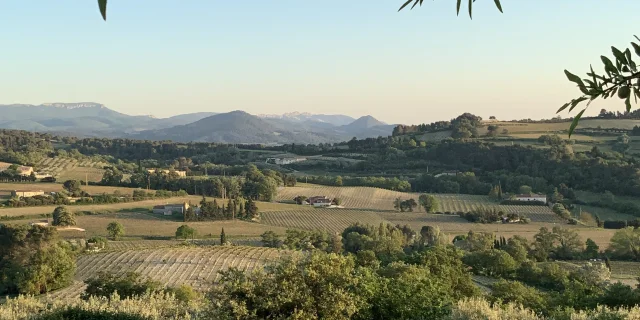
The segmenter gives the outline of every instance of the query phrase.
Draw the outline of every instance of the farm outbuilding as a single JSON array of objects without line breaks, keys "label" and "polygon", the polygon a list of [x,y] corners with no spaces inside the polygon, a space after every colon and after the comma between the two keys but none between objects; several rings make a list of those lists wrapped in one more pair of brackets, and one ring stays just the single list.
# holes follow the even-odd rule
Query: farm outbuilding
[{"label": "farm outbuilding", "polygon": [[326,207],[331,206],[332,202],[333,201],[329,198],[325,196],[314,196],[307,199],[307,202],[315,207]]},{"label": "farm outbuilding", "polygon": [[11,192],[11,196],[14,197],[19,197],[26,198],[45,194],[44,191],[40,190],[14,190]]},{"label": "farm outbuilding", "polygon": [[172,215],[174,213],[184,214],[189,208],[189,204],[185,202],[186,203],[180,204],[174,204],[158,205],[153,207],[153,213],[160,214],[168,215]]},{"label": "farm outbuilding", "polygon": [[544,202],[545,203],[547,202],[547,198],[546,195],[538,194],[520,194],[515,196],[514,200],[527,202],[532,201]]}]

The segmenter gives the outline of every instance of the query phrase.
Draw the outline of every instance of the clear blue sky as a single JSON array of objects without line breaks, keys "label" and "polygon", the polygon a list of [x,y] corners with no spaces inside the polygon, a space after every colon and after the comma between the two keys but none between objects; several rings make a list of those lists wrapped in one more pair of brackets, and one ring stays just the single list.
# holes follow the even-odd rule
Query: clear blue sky
[{"label": "clear blue sky", "polygon": [[[447,119],[467,111],[486,117],[495,115],[503,119],[552,117],[557,108],[579,92],[564,78],[563,69],[584,74],[591,63],[600,68],[599,55],[610,52],[610,45],[626,47],[640,31],[637,14],[640,10],[640,0],[502,0],[505,13],[500,15],[491,0],[478,0],[474,7],[474,20],[465,15],[455,16],[455,0],[427,0],[420,10],[396,12],[403,0],[303,0],[243,1],[109,0],[108,22],[102,21],[94,0],[0,0],[0,104],[95,101],[124,113],[162,116],[201,111],[222,112],[241,109],[254,114],[305,111],[316,113],[340,113],[356,116],[370,114],[390,123],[416,123]],[[593,114],[602,107],[623,110],[620,100],[591,105]]]}]

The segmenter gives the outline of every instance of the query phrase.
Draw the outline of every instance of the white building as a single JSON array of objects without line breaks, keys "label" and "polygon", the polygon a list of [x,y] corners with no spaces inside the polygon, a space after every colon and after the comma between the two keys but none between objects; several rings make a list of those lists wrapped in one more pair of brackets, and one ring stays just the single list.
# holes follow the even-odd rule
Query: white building
[{"label": "white building", "polygon": [[267,158],[266,163],[274,164],[279,165],[285,165],[303,161],[305,161],[308,159],[304,158]]},{"label": "white building", "polygon": [[531,201],[535,201],[547,203],[547,199],[546,195],[536,194],[520,194],[515,196],[514,200],[526,202]]},{"label": "white building", "polygon": [[153,207],[153,213],[167,215],[171,215],[174,213],[184,214],[189,208],[189,204],[185,202],[186,203],[180,204],[176,204],[158,205]]}]

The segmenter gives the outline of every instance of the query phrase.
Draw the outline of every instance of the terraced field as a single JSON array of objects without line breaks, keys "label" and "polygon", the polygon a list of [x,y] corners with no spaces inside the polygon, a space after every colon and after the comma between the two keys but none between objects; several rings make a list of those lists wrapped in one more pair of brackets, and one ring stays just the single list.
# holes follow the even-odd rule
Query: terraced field
[{"label": "terraced field", "polygon": [[340,233],[347,227],[357,222],[372,225],[378,225],[381,223],[389,223],[385,219],[381,218],[376,212],[341,209],[316,209],[312,210],[298,210],[274,212],[266,212],[261,214],[261,223],[263,224],[281,227],[311,230],[325,230],[332,233]]},{"label": "terraced field", "polygon": [[[308,197],[322,195],[334,198],[341,198],[343,206],[347,208],[382,211],[394,211],[393,202],[396,198],[418,200],[419,194],[393,191],[383,189],[367,187],[340,187],[320,186],[312,187],[307,186],[303,187],[296,187],[280,188],[276,200],[281,201],[290,201],[297,196],[303,195]],[[524,215],[536,222],[562,222],[547,206],[531,206],[499,205],[489,200],[488,196],[452,194],[432,194],[439,200],[441,212],[467,212],[481,208],[496,208],[506,213],[515,213]]]},{"label": "terraced field", "polygon": [[86,178],[90,181],[101,181],[104,172],[103,167],[109,165],[108,163],[99,161],[87,160],[79,160],[71,158],[56,157],[54,158],[46,158],[40,161],[37,165],[38,172],[50,174],[60,180],[67,180],[71,179],[82,180]]},{"label": "terraced field", "polygon": [[83,281],[94,276],[100,271],[114,273],[137,272],[169,286],[190,285],[196,289],[204,291],[221,278],[218,272],[234,267],[247,271],[262,267],[265,263],[275,260],[288,252],[276,249],[258,247],[214,246],[216,247],[172,248],[165,248],[102,253],[83,255],[78,258],[74,285],[49,295],[50,298],[63,297],[77,297],[84,291]]}]

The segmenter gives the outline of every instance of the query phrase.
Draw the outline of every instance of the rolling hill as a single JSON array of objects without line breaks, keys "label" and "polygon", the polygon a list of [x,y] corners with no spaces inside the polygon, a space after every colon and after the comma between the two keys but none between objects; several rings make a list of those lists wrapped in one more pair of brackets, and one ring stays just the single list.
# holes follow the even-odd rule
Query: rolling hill
[{"label": "rolling hill", "polygon": [[320,132],[304,131],[304,127],[294,125],[287,122],[269,120],[260,118],[242,111],[234,111],[232,112],[219,114],[205,118],[190,124],[171,127],[166,129],[144,131],[132,136],[143,139],[210,142],[235,143],[290,143],[294,142],[303,143],[316,143],[332,141],[332,136]]},{"label": "rolling hill", "polygon": [[294,112],[278,115],[270,115],[254,116],[242,111],[224,113],[202,112],[178,115],[161,119],[150,116],[133,116],[114,111],[99,103],[87,102],[83,103],[53,103],[37,105],[18,104],[8,105],[0,105],[0,128],[56,133],[62,135],[71,135],[83,137],[118,137],[155,140],[193,141],[231,143],[261,143],[265,144],[296,143],[331,143],[349,140],[353,137],[364,138],[390,135],[393,127],[370,116],[362,117],[356,120],[346,115],[329,115]]}]

